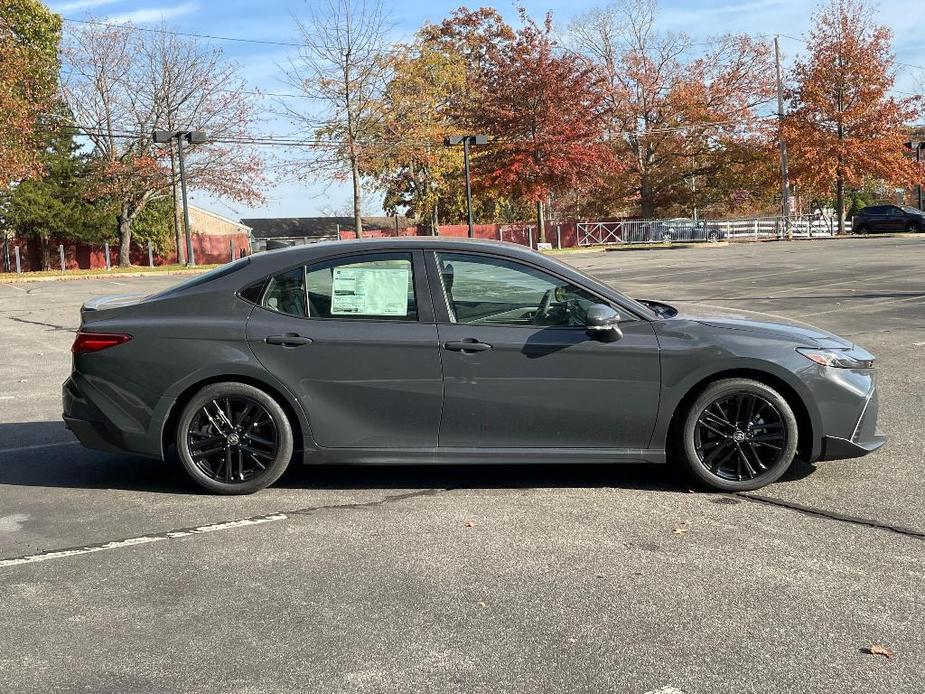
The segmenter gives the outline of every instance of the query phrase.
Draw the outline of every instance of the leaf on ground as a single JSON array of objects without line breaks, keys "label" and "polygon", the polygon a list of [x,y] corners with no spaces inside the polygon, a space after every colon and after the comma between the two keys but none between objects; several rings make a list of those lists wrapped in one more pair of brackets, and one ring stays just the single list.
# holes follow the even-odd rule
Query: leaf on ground
[{"label": "leaf on ground", "polygon": [[892,658],[895,653],[888,648],[884,646],[878,644],[874,644],[863,650],[867,653],[873,655],[877,655],[882,656],[888,659]]},{"label": "leaf on ground", "polygon": [[674,534],[682,534],[686,533],[690,530],[687,526],[687,522],[686,521],[679,526],[674,528],[673,531]]},{"label": "leaf on ground", "polygon": [[470,528],[475,526],[475,523],[472,521],[466,521],[465,526],[465,527]]}]

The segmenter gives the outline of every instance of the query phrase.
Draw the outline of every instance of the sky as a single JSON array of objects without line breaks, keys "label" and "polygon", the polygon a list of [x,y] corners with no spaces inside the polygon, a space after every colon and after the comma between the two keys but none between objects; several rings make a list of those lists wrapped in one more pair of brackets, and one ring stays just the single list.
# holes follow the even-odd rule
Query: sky
[{"label": "sky", "polygon": [[[165,23],[179,31],[281,42],[298,41],[293,16],[305,16],[313,0],[106,0],[63,0],[49,3],[51,8],[67,19],[103,19],[114,22],[131,22],[141,26]],[[810,29],[811,0],[661,0],[659,26],[663,30],[686,33],[699,42],[721,33],[780,34],[799,39]],[[350,184],[313,181],[277,181],[265,190],[266,203],[254,208],[191,191],[191,202],[231,218],[316,216],[349,207]],[[925,3],[920,0],[883,0],[877,4],[877,21],[893,29],[896,62],[925,67]],[[281,92],[292,90],[280,80],[280,67],[294,48],[215,40],[228,59],[238,63],[244,77],[256,90]],[[409,39],[425,21],[438,22],[465,2],[410,0],[383,0],[391,11],[394,39]],[[532,16],[541,17],[550,10],[558,27],[587,11],[607,4],[608,0],[526,0],[522,3]],[[898,64],[896,89],[902,93],[915,90],[925,70]],[[294,132],[294,126],[280,117],[266,118],[254,134],[284,136]],[[518,23],[515,2],[474,1],[468,7],[493,6],[514,26]],[[800,41],[781,36],[784,63],[788,63],[804,46]],[[373,212],[380,212],[381,195],[367,190],[368,203],[363,206]]]}]

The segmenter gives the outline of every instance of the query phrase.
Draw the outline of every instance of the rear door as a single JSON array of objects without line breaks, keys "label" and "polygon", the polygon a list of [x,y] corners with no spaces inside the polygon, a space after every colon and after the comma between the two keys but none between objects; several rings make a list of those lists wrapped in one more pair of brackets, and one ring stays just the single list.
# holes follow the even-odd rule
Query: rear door
[{"label": "rear door", "polygon": [[443,386],[436,330],[420,251],[352,254],[286,270],[273,276],[247,323],[247,339],[260,362],[296,394],[309,417],[312,437],[318,446],[337,448],[429,448],[436,447]]},{"label": "rear door", "polygon": [[592,339],[584,327],[584,313],[589,305],[608,302],[584,289],[533,266],[479,253],[437,253],[427,255],[445,375],[445,394],[439,441],[440,447],[603,448],[643,449],[648,445],[657,411],[660,385],[659,349],[652,325],[621,308],[623,339],[609,343]]}]

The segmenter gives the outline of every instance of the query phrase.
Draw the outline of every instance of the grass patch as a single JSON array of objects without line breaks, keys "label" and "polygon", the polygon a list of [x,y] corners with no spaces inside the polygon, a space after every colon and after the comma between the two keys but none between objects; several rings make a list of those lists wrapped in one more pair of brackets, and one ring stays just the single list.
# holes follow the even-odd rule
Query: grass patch
[{"label": "grass patch", "polygon": [[147,274],[196,274],[207,271],[220,265],[214,264],[198,265],[192,268],[179,264],[153,266],[146,266],[114,267],[108,271],[104,268],[98,269],[76,269],[63,272],[59,270],[30,271],[19,274],[15,272],[0,273],[0,283],[22,282],[48,280],[61,280],[85,278],[136,276]]}]

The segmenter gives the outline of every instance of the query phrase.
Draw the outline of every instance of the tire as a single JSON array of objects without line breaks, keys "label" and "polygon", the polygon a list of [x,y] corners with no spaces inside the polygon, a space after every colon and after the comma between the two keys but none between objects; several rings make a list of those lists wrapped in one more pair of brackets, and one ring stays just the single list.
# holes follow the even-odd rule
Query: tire
[{"label": "tire", "polygon": [[718,243],[720,239],[719,233],[714,231],[709,233],[707,239],[709,243]]},{"label": "tire", "polygon": [[293,435],[291,423],[279,403],[265,392],[248,384],[229,382],[208,385],[191,398],[184,408],[179,418],[175,434],[177,449],[183,467],[194,482],[207,491],[219,494],[250,494],[269,486],[279,478],[287,468],[293,453]]},{"label": "tire", "polygon": [[671,232],[664,232],[662,235],[662,240],[661,238],[662,243],[667,244],[669,244],[673,241]]},{"label": "tire", "polygon": [[911,233],[918,233],[921,231],[921,227],[920,223],[912,221],[908,223],[905,228],[905,231]]},{"label": "tire", "polygon": [[798,441],[798,425],[791,407],[777,391],[765,384],[751,379],[733,378],[720,380],[708,386],[692,404],[685,416],[681,437],[681,460],[695,480],[713,489],[727,491],[746,491],[760,488],[779,479],[793,463]]},{"label": "tire", "polygon": [[865,235],[870,233],[871,229],[869,225],[867,224],[863,224],[858,227],[857,232],[860,234]]}]

